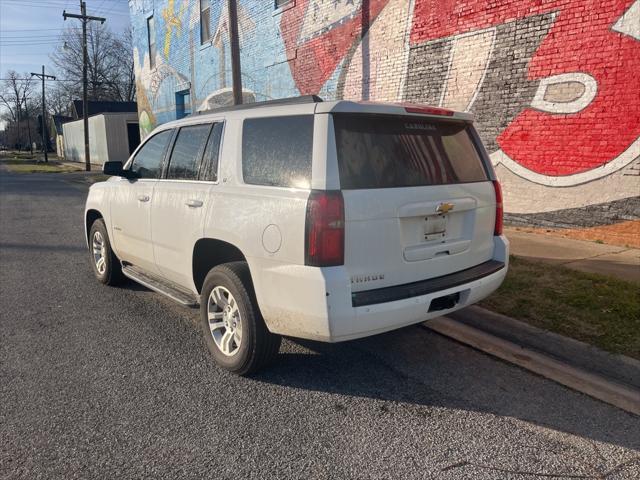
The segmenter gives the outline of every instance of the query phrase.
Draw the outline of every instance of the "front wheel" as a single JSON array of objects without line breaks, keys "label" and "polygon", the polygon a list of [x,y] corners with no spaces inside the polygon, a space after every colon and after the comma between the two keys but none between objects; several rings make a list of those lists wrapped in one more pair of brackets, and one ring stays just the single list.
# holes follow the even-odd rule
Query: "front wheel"
[{"label": "front wheel", "polygon": [[91,227],[89,237],[89,246],[91,258],[91,263],[96,278],[102,283],[108,285],[115,285],[121,283],[124,277],[123,276],[120,262],[111,248],[106,227],[102,219],[96,219]]},{"label": "front wheel", "polygon": [[239,375],[245,375],[256,372],[271,363],[277,355],[282,337],[269,332],[259,311],[255,298],[247,262],[232,262],[214,267],[206,277],[202,288],[200,305],[201,325],[206,343],[216,362],[224,368]]}]

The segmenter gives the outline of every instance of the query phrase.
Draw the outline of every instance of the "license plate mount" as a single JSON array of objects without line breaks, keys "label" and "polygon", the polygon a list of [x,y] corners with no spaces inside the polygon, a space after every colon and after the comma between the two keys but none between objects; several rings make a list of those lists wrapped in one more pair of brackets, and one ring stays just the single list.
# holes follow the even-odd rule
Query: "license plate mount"
[{"label": "license plate mount", "polygon": [[425,217],[424,232],[424,240],[427,241],[439,239],[443,239],[446,234],[447,219],[447,215],[433,215]]}]

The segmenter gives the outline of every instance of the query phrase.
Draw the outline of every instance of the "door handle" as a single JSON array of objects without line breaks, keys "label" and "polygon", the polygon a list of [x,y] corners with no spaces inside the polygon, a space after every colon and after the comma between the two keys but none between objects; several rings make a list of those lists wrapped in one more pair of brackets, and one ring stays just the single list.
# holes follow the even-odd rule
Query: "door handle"
[{"label": "door handle", "polygon": [[203,202],[199,200],[193,199],[189,199],[185,204],[189,207],[194,208],[198,208],[203,206]]},{"label": "door handle", "polygon": [[139,195],[138,198],[139,201],[142,202],[148,202],[150,199],[151,198],[147,195]]}]

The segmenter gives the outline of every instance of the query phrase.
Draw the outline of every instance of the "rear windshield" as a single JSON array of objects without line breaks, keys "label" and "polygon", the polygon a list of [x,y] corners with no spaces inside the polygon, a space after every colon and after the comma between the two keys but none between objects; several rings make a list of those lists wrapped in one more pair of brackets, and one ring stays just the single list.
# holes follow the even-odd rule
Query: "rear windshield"
[{"label": "rear windshield", "polygon": [[360,115],[355,114],[333,114],[334,121],[341,189],[369,189],[436,185],[487,181],[487,173],[471,138],[468,124],[453,122],[441,122],[413,117]]}]

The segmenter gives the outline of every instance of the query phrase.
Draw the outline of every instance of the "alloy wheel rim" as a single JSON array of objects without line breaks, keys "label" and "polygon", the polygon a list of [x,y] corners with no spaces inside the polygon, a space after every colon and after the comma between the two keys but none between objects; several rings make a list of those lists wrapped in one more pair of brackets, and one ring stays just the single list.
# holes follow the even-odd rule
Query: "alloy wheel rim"
[{"label": "alloy wheel rim", "polygon": [[96,231],[93,236],[92,243],[93,256],[95,265],[97,270],[100,275],[104,274],[106,270],[106,246],[103,238],[100,232]]},{"label": "alloy wheel rim", "polygon": [[229,290],[222,286],[216,286],[210,293],[207,306],[207,313],[210,332],[215,343],[219,350],[225,355],[230,357],[234,355],[239,351],[242,340],[242,329],[241,318],[237,302]]}]

